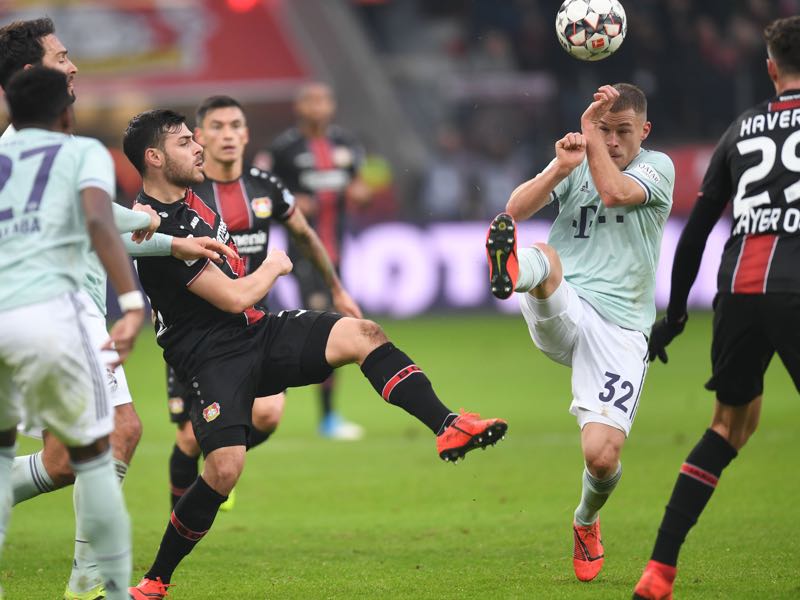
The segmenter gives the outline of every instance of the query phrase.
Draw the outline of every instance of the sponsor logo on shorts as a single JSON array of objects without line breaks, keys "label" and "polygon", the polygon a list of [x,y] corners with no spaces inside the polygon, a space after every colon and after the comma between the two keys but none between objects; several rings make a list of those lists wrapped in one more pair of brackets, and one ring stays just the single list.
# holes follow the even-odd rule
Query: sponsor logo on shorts
[{"label": "sponsor logo on shorts", "polygon": [[203,418],[208,422],[215,420],[220,414],[221,410],[219,404],[216,402],[206,407],[203,411]]},{"label": "sponsor logo on shorts", "polygon": [[184,410],[184,402],[182,398],[170,398],[168,402],[168,407],[171,414],[181,414]]},{"label": "sponsor logo on shorts", "polygon": [[251,202],[251,206],[254,213],[258,218],[266,218],[272,216],[272,203],[269,197],[259,197],[253,199]]},{"label": "sponsor logo on shorts", "polygon": [[107,385],[108,389],[113,393],[117,391],[118,387],[118,381],[113,370],[106,368]]}]

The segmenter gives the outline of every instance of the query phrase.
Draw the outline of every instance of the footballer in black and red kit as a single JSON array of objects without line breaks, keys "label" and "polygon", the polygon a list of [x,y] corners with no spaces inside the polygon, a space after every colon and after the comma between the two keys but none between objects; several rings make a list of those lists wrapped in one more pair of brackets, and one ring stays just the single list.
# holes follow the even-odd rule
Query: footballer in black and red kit
[{"label": "footballer in black and red kit", "polygon": [[713,153],[694,208],[680,238],[673,263],[671,292],[666,316],[654,324],[649,342],[650,361],[657,356],[666,363],[666,347],[685,327],[688,294],[697,275],[708,236],[729,202],[732,206],[732,231],[725,245],[718,274],[718,292],[714,301],[714,321],[711,353],[712,375],[705,388],[717,393],[711,423],[682,465],[658,531],[651,558],[633,592],[636,600],[672,598],[679,554],[688,534],[705,509],[723,473],[758,428],[764,389],[764,374],[776,352],[800,392],[800,15],[772,21],[764,30],[767,52],[766,71],[775,89],[775,96],[742,113],[726,130]]},{"label": "footballer in black and red kit", "polygon": [[[292,264],[282,251],[273,249],[259,267],[246,276],[243,259],[237,257],[218,266],[209,260],[185,261],[162,257],[146,257],[138,260],[139,277],[154,310],[157,340],[169,365],[200,394],[190,411],[194,433],[205,458],[203,470],[174,504],[154,561],[137,586],[128,589],[134,600],[165,598],[177,565],[210,530],[217,513],[243,472],[253,404],[257,397],[272,395],[287,388],[322,382],[337,367],[357,363],[375,391],[389,404],[398,406],[424,424],[436,437],[437,452],[444,461],[458,460],[471,450],[493,445],[506,433],[507,423],[499,419],[481,419],[477,413],[454,413],[440,401],[424,371],[390,341],[376,322],[329,312],[302,310],[267,313],[257,305],[280,277],[291,272]],[[206,235],[235,248],[224,220],[187,186],[203,181],[203,150],[186,125],[184,117],[168,110],[152,110],[132,118],[122,142],[125,154],[142,176],[143,190],[137,200],[152,207],[161,217],[160,231],[179,237]]]},{"label": "footballer in black and red kit", "polygon": [[[295,209],[294,197],[274,175],[253,167],[242,173],[241,177],[230,181],[216,181],[207,176],[203,182],[193,186],[193,192],[224,222],[242,260],[243,274],[248,274],[257,268],[266,258],[269,241],[270,220],[284,221],[290,217]],[[198,395],[167,365],[167,389],[170,400],[170,419],[177,424],[188,420],[192,397]]]},{"label": "footballer in black and red kit", "polygon": [[[294,103],[298,124],[278,136],[269,149],[264,161],[296,197],[298,207],[315,230],[337,270],[341,259],[341,244],[346,225],[348,205],[362,205],[370,201],[370,190],[358,175],[365,155],[362,146],[346,130],[331,122],[336,110],[336,103],[331,89],[323,83],[314,82],[302,87]],[[294,264],[293,274],[298,282],[303,306],[313,309],[326,310],[332,306],[330,291],[316,269],[290,240],[289,255]],[[359,439],[363,433],[361,427],[343,420],[333,409],[334,380],[329,380],[320,388],[321,413],[320,434],[333,439]]]},{"label": "footballer in black and red kit", "polygon": [[720,401],[734,405],[745,405],[763,392],[763,375],[773,355],[777,352],[800,391],[800,194],[800,92],[800,87],[787,90],[747,111],[734,121],[719,141],[706,172],[695,206],[678,245],[673,269],[671,294],[667,315],[668,322],[677,322],[685,317],[687,296],[696,276],[708,235],[728,204],[732,205],[732,230],[724,249],[718,274],[718,293],[715,300],[714,337],[712,347],[713,374],[706,387],[717,392]]},{"label": "footballer in black and red kit", "polygon": [[[245,444],[250,426],[252,398],[279,393],[288,387],[324,381],[333,369],[325,362],[324,350],[330,330],[341,315],[316,311],[293,311],[267,316],[266,309],[256,305],[237,315],[223,311],[188,290],[188,286],[206,267],[209,261],[162,261],[155,258],[139,258],[137,262],[139,277],[152,303],[158,343],[164,350],[164,357],[179,379],[196,392],[201,401],[190,404],[190,415],[195,435],[204,453],[231,442],[233,437]],[[227,226],[213,208],[190,189],[183,202],[163,204],[141,192],[136,203],[150,205],[161,217],[160,231],[177,237],[208,236],[237,249]],[[225,261],[219,268],[231,279],[246,276],[245,258]],[[282,342],[266,360],[260,348],[270,347],[272,338],[280,334]],[[209,441],[212,422],[215,429],[225,433]],[[293,357],[305,356],[309,357],[302,369]],[[266,318],[268,322],[259,328],[248,327]],[[258,383],[251,375],[254,370],[262,373]],[[220,405],[226,401],[231,405],[223,412]],[[228,374],[224,380],[218,377],[219,370]],[[208,361],[214,362],[214,368],[209,368]]]}]

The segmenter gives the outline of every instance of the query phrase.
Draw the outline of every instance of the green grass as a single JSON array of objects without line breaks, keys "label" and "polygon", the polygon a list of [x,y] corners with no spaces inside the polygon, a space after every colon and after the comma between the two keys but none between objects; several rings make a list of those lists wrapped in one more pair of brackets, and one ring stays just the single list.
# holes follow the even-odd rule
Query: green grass
[{"label": "green grass", "polygon": [[[317,403],[309,390],[291,391],[281,429],[267,444],[250,453],[233,512],[219,515],[212,531],[177,570],[170,599],[463,598],[628,598],[648,556],[679,465],[709,423],[713,397],[701,387],[709,372],[710,319],[705,315],[694,315],[686,331],[670,348],[671,363],[652,365],[632,435],[623,453],[624,477],[602,515],[607,562],[599,578],[588,584],[575,581],[571,565],[571,516],[579,495],[582,464],[576,422],[567,412],[570,399],[569,370],[550,362],[532,346],[521,318],[498,317],[445,317],[383,323],[392,340],[424,367],[446,404],[509,419],[507,440],[487,451],[474,453],[456,467],[440,463],[429,432],[401,410],[384,404],[354,366],[340,370],[339,404],[346,415],[367,428],[367,439],[354,443],[325,442],[316,436]],[[729,470],[682,553],[677,589],[679,598],[800,598],[800,558],[794,543],[798,519],[797,426],[800,421],[800,401],[778,359],[769,371],[761,428]],[[144,333],[126,371],[146,430],[123,488],[134,523],[134,578],[138,578],[151,563],[168,517],[167,461],[174,435],[165,407],[163,365],[151,334]],[[29,501],[15,509],[2,558],[0,577],[9,599],[59,599],[69,571],[73,522],[70,489]],[[25,441],[23,453],[37,447]]]}]

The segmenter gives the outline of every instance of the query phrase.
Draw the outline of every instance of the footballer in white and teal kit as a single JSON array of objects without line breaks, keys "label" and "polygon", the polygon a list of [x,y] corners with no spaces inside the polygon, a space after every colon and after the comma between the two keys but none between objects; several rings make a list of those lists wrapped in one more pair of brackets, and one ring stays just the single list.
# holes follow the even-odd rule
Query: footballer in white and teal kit
[{"label": "footballer in white and teal kit", "polygon": [[[0,438],[0,540],[2,544],[12,500],[16,426],[20,424],[45,427],[70,448],[70,466],[75,474],[75,507],[77,528],[88,533],[83,539],[93,551],[109,600],[126,598],[120,587],[129,580],[131,567],[130,523],[112,464],[108,440],[114,421],[108,397],[99,346],[91,344],[86,313],[77,295],[86,272],[85,255],[90,239],[85,211],[92,211],[92,239],[105,240],[109,266],[119,278],[120,288],[134,304],[134,275],[122,252],[122,244],[110,238],[110,201],[115,185],[113,165],[108,150],[97,140],[67,134],[73,120],[66,76],[58,71],[37,67],[17,72],[4,89],[12,120],[19,131],[0,140]],[[125,315],[132,332],[141,322],[141,311]],[[132,339],[127,332],[118,339]]]},{"label": "footballer in white and teal kit", "polygon": [[[86,272],[85,254],[89,243],[80,197],[81,190],[92,187],[114,194],[114,173],[109,152],[96,140],[41,129],[27,128],[0,142],[0,178],[3,188],[0,192],[0,316],[6,364],[18,363],[29,365],[20,369],[14,379],[3,377],[3,396],[11,399],[27,390],[26,399],[38,398],[35,406],[24,406],[14,402],[4,404],[0,416],[0,430],[23,421],[28,425],[46,426],[69,444],[82,446],[110,433],[113,423],[100,363],[99,349],[90,345],[77,295]],[[53,336],[34,334],[41,327],[52,328]],[[17,336],[29,338],[30,344],[20,345]]]},{"label": "footballer in white and teal kit", "polygon": [[[672,161],[663,153],[640,148],[652,128],[646,117],[646,99],[642,91],[628,83],[601,87],[581,119],[581,132],[567,134],[555,144],[556,158],[535,178],[520,185],[511,195],[506,212],[494,218],[486,242],[492,293],[502,300],[519,291],[519,303],[534,343],[551,359],[572,368],[572,398],[570,409],[581,429],[581,443],[585,464],[582,481],[582,495],[573,520],[574,545],[573,566],[578,580],[589,581],[598,575],[604,560],[598,519],[599,511],[619,481],[622,473],[619,457],[638,408],[648,364],[647,337],[655,316],[654,291],[656,270],[664,227],[671,208],[675,173]],[[546,242],[517,250],[515,220],[526,219],[554,200],[560,209]]]}]

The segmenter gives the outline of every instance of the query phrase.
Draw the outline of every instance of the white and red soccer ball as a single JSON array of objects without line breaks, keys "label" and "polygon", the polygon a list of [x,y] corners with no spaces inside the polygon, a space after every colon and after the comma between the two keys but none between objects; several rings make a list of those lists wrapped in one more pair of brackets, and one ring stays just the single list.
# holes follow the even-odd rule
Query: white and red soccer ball
[{"label": "white and red soccer ball", "polygon": [[618,0],[565,0],[558,11],[556,18],[556,30],[558,39],[563,48],[572,56],[581,60],[590,61],[601,60],[609,56],[619,48],[625,38],[627,27],[625,11]]}]

